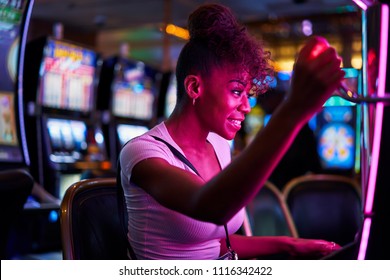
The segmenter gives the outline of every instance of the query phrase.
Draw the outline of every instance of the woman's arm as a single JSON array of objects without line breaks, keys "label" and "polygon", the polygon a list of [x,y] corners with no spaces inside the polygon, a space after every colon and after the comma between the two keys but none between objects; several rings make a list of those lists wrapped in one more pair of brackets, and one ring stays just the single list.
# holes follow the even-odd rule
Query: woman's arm
[{"label": "woman's arm", "polygon": [[206,184],[197,176],[171,165],[163,159],[151,158],[140,162],[134,166],[131,180],[150,194],[162,205],[196,219],[222,225],[228,221],[242,208],[249,202],[262,186],[288,148],[300,129],[322,105],[339,84],[345,73],[340,70],[340,60],[332,47],[328,49],[314,59],[310,58],[310,50],[322,39],[314,38],[302,50],[295,65],[291,91],[284,102],[277,109],[267,126],[258,133],[251,143],[234,161]]}]

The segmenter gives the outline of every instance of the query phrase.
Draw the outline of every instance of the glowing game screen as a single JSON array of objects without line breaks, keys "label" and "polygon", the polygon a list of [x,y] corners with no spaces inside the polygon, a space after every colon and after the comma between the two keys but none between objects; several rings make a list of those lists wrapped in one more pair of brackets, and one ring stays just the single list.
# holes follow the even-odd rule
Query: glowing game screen
[{"label": "glowing game screen", "polygon": [[19,162],[23,160],[19,145],[16,128],[15,113],[14,95],[12,93],[0,91],[0,160],[8,162]]},{"label": "glowing game screen", "polygon": [[18,57],[20,41],[21,23],[26,3],[26,1],[0,1],[0,161],[7,162],[22,162],[23,158],[18,139],[16,117],[16,106],[15,102],[16,84]]},{"label": "glowing game screen", "polygon": [[[316,116],[318,129],[317,137],[318,141],[318,152],[324,169],[329,169],[350,170],[355,168],[355,172],[359,170],[356,160],[360,153],[360,148],[357,144],[359,135],[356,131],[358,127],[356,124],[356,114],[361,110],[355,103],[348,101],[338,96],[334,95],[326,101],[322,111]],[[359,81],[360,77],[360,70],[352,68],[342,68],[345,72],[344,83],[350,90],[358,94],[362,93],[361,92]]]},{"label": "glowing game screen", "polygon": [[45,107],[74,111],[88,112],[92,110],[93,99],[94,95],[94,81],[96,66],[96,55],[93,51],[68,43],[49,39],[44,49],[44,53],[40,70],[40,82],[38,98],[38,103]]},{"label": "glowing game screen", "polygon": [[13,93],[16,78],[19,44],[20,26],[22,19],[26,1],[0,1],[0,82],[0,90],[12,91]]},{"label": "glowing game screen", "polygon": [[[18,144],[17,134],[16,130],[15,115],[14,106],[15,108],[14,100],[14,96],[12,93],[0,92],[0,145],[6,145],[17,146]],[[1,154],[0,157],[1,159]]]},{"label": "glowing game screen", "polygon": [[135,137],[136,137],[143,134],[149,130],[149,128],[145,126],[140,125],[120,124],[117,127],[117,133],[119,140],[121,146],[122,146],[127,142]]},{"label": "glowing game screen", "polygon": [[352,123],[354,118],[352,108],[351,106],[334,106],[330,107],[324,107],[323,111],[318,115],[324,122],[318,134],[318,153],[324,168],[331,169],[350,169],[354,168],[355,160],[355,151],[356,147],[354,126],[350,124]]},{"label": "glowing game screen", "polygon": [[140,120],[149,121],[154,115],[155,90],[154,79],[146,71],[144,63],[139,62],[134,65],[129,63],[122,72],[114,81],[112,87],[113,96],[112,105],[112,112],[114,116],[129,118]]},{"label": "glowing game screen", "polygon": [[87,152],[87,127],[85,123],[81,121],[64,119],[49,118],[47,121],[47,126],[51,147],[50,159],[54,162],[75,162],[82,159]]}]

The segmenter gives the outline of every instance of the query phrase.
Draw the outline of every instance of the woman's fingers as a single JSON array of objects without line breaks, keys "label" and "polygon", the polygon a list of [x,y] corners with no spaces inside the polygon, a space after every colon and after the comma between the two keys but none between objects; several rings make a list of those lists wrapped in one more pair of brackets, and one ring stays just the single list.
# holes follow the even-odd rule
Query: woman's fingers
[{"label": "woman's fingers", "polygon": [[324,51],[329,48],[329,44],[325,38],[319,36],[315,36],[310,39],[304,46],[301,50],[299,54],[298,59],[311,60],[315,59],[320,54]]},{"label": "woman's fingers", "polygon": [[344,72],[340,69],[341,59],[334,48],[330,47],[326,40],[321,37],[314,37],[309,40],[299,53],[297,60],[294,66],[294,74],[292,84],[292,96],[296,103],[300,104],[304,107],[311,104],[314,109],[323,104],[340,84],[342,79],[344,76]]}]

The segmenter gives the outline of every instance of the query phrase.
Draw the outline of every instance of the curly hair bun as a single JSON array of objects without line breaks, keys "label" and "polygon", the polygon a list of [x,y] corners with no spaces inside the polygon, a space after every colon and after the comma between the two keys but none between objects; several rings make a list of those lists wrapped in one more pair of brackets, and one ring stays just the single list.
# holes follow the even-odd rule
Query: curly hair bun
[{"label": "curly hair bun", "polygon": [[186,44],[181,53],[179,60],[180,62],[176,72],[184,81],[184,76],[194,69],[199,69],[205,76],[209,71],[210,67],[219,66],[234,65],[235,69],[248,72],[250,81],[253,85],[252,93],[257,94],[263,92],[267,89],[268,80],[268,76],[272,76],[273,69],[270,63],[270,52],[264,50],[262,45],[255,37],[250,34],[245,25],[239,22],[230,8],[219,4],[205,4],[198,7],[195,11],[191,13],[188,19],[188,27],[190,35],[190,39]]},{"label": "curly hair bun", "polygon": [[229,8],[218,4],[206,4],[201,6],[197,9],[189,16],[188,21],[188,27],[190,35],[190,40],[198,40],[202,41],[206,40],[210,40],[210,37],[217,37],[224,40],[228,40],[232,39],[236,36],[237,32],[241,32],[243,28],[238,22],[236,18],[232,12]]}]

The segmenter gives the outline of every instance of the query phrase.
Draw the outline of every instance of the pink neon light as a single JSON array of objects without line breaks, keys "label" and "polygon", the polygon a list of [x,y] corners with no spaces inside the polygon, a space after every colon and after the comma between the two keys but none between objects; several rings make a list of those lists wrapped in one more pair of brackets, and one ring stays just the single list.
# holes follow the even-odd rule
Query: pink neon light
[{"label": "pink neon light", "polygon": [[[372,221],[370,217],[367,217],[364,221],[362,233],[362,238],[360,239],[368,241],[369,236],[370,232],[371,222]],[[368,242],[361,242],[361,243],[357,260],[364,260]]]},{"label": "pink neon light", "polygon": [[363,1],[359,0],[353,0],[353,2],[354,2],[361,8],[365,11],[366,9],[367,11],[367,6]]},{"label": "pink neon light", "polygon": [[[368,186],[366,203],[365,208],[365,213],[370,213],[372,210],[373,201],[375,190],[377,171],[379,156],[383,114],[383,103],[378,103],[376,106],[376,112],[373,144],[372,161]],[[387,5],[382,5],[381,10],[382,14],[381,19],[381,30],[380,47],[378,83],[378,89],[377,96],[385,96],[386,69],[387,55],[388,32],[389,10]]]},{"label": "pink neon light", "polygon": [[[376,185],[377,173],[380,149],[380,144],[382,128],[383,112],[384,107],[383,103],[377,103],[376,108],[374,134],[372,150],[372,156],[368,184],[365,207],[364,211],[365,215],[370,215],[372,211],[374,197]],[[381,5],[381,29],[380,44],[379,63],[378,86],[377,96],[385,96],[386,69],[387,57],[388,35],[389,13],[389,7],[386,5]],[[365,259],[371,224],[371,218],[367,217],[364,222],[363,233],[360,245],[358,257],[359,260]],[[367,231],[364,236],[365,231]]]}]

